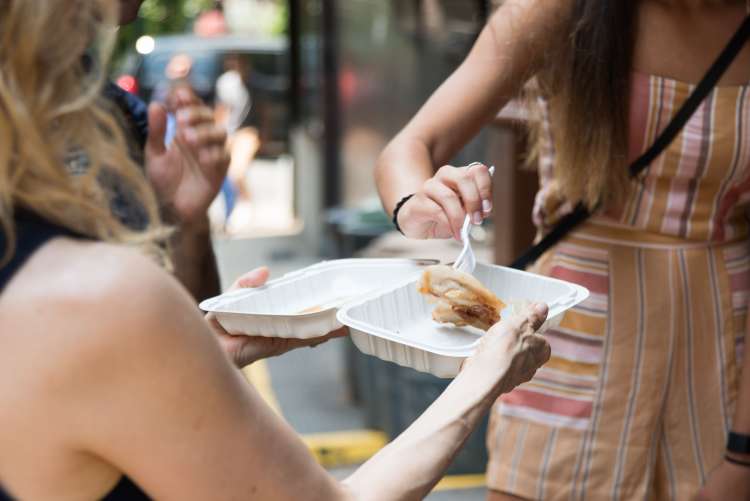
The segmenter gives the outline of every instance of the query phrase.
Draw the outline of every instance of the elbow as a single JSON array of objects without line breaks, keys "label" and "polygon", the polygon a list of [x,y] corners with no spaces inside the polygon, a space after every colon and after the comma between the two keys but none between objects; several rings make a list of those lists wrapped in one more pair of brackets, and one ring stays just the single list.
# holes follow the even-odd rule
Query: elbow
[{"label": "elbow", "polygon": [[394,172],[395,166],[398,163],[394,154],[394,145],[397,139],[393,139],[383,150],[379,155],[376,161],[373,172],[376,187],[382,198],[383,192],[390,185],[389,181]]},{"label": "elbow", "polygon": [[358,495],[357,495],[355,487],[352,482],[351,477],[339,482],[338,495],[336,499],[342,501],[362,501],[363,497]]}]

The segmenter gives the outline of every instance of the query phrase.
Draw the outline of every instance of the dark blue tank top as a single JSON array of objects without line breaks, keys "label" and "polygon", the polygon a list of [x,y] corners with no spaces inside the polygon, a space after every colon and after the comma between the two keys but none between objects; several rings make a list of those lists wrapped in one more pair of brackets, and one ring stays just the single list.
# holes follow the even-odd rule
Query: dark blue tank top
[{"label": "dark blue tank top", "polygon": [[[34,253],[46,243],[56,237],[64,236],[76,238],[83,238],[71,231],[61,227],[54,225],[27,211],[17,211],[15,216],[16,246],[12,259],[7,265],[0,267],[0,295],[13,276]],[[101,499],[105,501],[138,501],[151,499],[143,491],[128,478],[124,475],[116,487]],[[0,228],[0,255],[4,254],[7,243],[4,234]],[[11,501],[14,499],[0,486],[0,501]]]}]

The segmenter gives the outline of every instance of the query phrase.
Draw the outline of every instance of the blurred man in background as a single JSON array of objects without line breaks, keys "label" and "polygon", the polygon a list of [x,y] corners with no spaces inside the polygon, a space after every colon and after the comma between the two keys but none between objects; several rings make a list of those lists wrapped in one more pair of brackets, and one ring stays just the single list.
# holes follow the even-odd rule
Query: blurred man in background
[{"label": "blurred man in background", "polygon": [[[257,129],[251,125],[250,115],[253,105],[248,83],[251,73],[250,62],[238,54],[228,54],[223,61],[224,71],[216,81],[216,100],[214,112],[216,121],[228,134],[228,148],[230,152],[230,163],[227,176],[222,187],[226,203],[226,221],[225,230],[231,233],[242,229],[250,216],[249,205],[250,195],[246,181],[247,171],[260,147],[260,137]],[[239,210],[233,215],[235,207]]]},{"label": "blurred man in background", "polygon": [[[176,276],[198,301],[220,293],[219,275],[211,243],[207,209],[219,190],[227,169],[229,161],[225,148],[226,132],[214,124],[212,111],[189,89],[183,86],[172,89],[166,100],[167,108],[159,104],[152,104],[148,107],[137,97],[109,82],[104,93],[113,101],[122,114],[123,125],[130,140],[134,157],[142,163],[160,201],[164,220],[175,227],[175,234],[171,243],[171,252]],[[120,0],[120,24],[124,25],[135,20],[143,0]],[[168,145],[164,142],[169,112],[175,117],[174,141]]]}]

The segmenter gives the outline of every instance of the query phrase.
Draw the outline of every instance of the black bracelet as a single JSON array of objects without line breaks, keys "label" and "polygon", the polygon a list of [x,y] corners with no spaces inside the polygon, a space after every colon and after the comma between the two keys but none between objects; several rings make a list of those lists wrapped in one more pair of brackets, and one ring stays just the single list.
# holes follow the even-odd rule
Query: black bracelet
[{"label": "black bracelet", "polygon": [[402,198],[396,205],[394,209],[393,214],[392,221],[395,227],[402,235],[404,234],[398,223],[398,214],[402,206],[411,198],[416,194],[412,193]]},{"label": "black bracelet", "polygon": [[733,464],[734,464],[745,467],[750,468],[750,461],[745,461],[737,459],[732,457],[727,454],[724,455],[725,460]]},{"label": "black bracelet", "polygon": [[740,454],[750,454],[750,435],[742,434],[730,431],[728,435],[727,446],[727,451],[730,452]]}]

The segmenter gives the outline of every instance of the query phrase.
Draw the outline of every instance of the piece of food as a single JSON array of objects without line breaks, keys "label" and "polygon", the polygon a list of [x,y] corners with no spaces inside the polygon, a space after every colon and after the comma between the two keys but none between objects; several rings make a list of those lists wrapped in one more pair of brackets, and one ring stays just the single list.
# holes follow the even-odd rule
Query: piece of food
[{"label": "piece of food", "polygon": [[297,312],[297,314],[307,314],[320,312],[331,308],[336,307],[345,302],[350,296],[341,296],[321,304],[319,304],[309,307]]},{"label": "piece of food", "polygon": [[316,313],[322,311],[322,307],[320,305],[316,305],[305,309],[298,312],[298,314],[303,314]]},{"label": "piece of food", "polygon": [[418,284],[419,292],[428,296],[431,301],[437,303],[432,315],[434,320],[443,323],[451,323],[457,326],[469,325],[486,331],[500,320],[500,312],[506,305],[486,288],[473,276],[456,270],[449,266],[441,265],[434,265],[425,269]]}]

